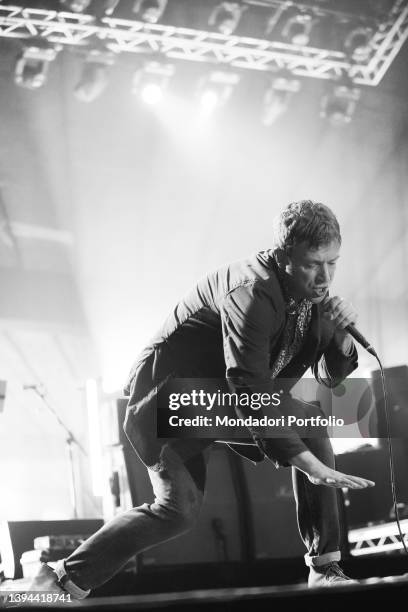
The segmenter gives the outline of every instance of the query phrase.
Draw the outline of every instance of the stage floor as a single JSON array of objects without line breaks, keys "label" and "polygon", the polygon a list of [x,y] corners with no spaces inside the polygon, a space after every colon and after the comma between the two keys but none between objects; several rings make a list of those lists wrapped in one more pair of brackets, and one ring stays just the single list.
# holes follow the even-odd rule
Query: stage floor
[{"label": "stage floor", "polygon": [[[408,597],[408,575],[405,576],[375,577],[364,580],[360,583],[344,584],[334,587],[308,589],[306,583],[290,585],[215,589],[198,589],[186,591],[124,596],[92,597],[79,602],[65,603],[43,606],[31,604],[29,609],[45,607],[53,609],[60,609],[69,606],[70,609],[82,608],[104,610],[181,610],[185,611],[201,609],[215,611],[248,610],[249,607],[256,610],[269,610],[281,601],[290,606],[290,600],[296,598],[296,605],[302,598],[307,605],[338,603],[342,605],[352,605],[364,601],[365,605],[390,602],[393,598]],[[5,581],[0,587],[1,594],[21,592],[27,587],[27,580]],[[1,605],[5,607],[23,607],[15,603],[7,603],[3,600]]]},{"label": "stage floor", "polygon": [[[304,578],[299,580],[300,559],[278,563],[285,574],[276,573],[277,562],[272,563],[267,561],[251,563],[245,572],[241,565],[234,570],[227,563],[228,573],[223,565],[218,568],[218,582],[228,582],[231,586],[211,588],[216,582],[214,572],[217,568],[202,566],[196,567],[156,568],[152,571],[143,570],[137,576],[128,574],[120,575],[93,593],[91,597],[79,602],[48,606],[48,609],[59,609],[63,607],[111,610],[204,610],[228,612],[234,610],[269,610],[280,601],[290,604],[289,600],[296,598],[296,605],[302,599],[309,605],[328,604],[354,605],[361,601],[364,605],[388,603],[394,598],[408,598],[408,559],[402,554],[386,554],[364,559],[350,559],[344,562],[343,566],[347,573],[359,579],[359,583],[344,584],[334,587],[308,589]],[[7,580],[0,584],[0,594],[23,592],[29,587],[30,579]],[[30,608],[40,608],[39,604],[30,604]],[[285,578],[294,582],[282,583]],[[395,574],[386,575],[387,570]],[[193,582],[197,588],[190,588]],[[202,589],[199,584],[208,585]],[[7,604],[8,608],[17,604]]]}]

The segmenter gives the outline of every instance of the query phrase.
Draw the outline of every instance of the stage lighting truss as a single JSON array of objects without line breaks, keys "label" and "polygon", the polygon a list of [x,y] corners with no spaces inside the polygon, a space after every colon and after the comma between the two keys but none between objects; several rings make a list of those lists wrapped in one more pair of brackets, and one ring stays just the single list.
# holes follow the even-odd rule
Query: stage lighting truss
[{"label": "stage lighting truss", "polygon": [[271,41],[186,28],[121,19],[105,16],[98,20],[91,15],[25,8],[15,5],[0,5],[0,36],[21,39],[38,36],[53,43],[68,46],[87,46],[96,38],[105,39],[116,53],[127,53],[160,54],[167,58],[210,63],[221,63],[232,67],[260,71],[271,71],[286,70],[297,76],[336,80],[347,71],[354,83],[360,85],[378,85],[408,36],[408,0],[395,0],[386,21],[382,22],[374,33],[369,44],[372,50],[365,61],[356,62],[346,51],[297,46],[290,43]]},{"label": "stage lighting truss", "polygon": [[[350,547],[350,552],[352,556],[363,556],[393,551],[398,550],[402,550],[398,528],[395,522],[391,522],[349,530],[348,535],[348,539]],[[406,544],[408,544],[408,518],[400,521],[402,531]]]},{"label": "stage lighting truss", "polygon": [[17,85],[30,89],[37,89],[45,84],[50,63],[54,61],[61,46],[55,46],[47,41],[37,37],[33,37],[25,42],[22,52],[17,56],[14,71],[14,80]]}]

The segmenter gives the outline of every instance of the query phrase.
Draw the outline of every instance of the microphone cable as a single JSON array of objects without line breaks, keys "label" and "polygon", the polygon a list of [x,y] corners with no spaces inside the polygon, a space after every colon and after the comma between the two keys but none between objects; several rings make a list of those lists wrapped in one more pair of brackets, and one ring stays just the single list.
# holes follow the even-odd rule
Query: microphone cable
[{"label": "microphone cable", "polygon": [[[408,555],[408,550],[401,527],[397,500],[396,491],[394,460],[392,443],[390,427],[388,407],[388,399],[383,366],[374,348],[355,327],[352,323],[345,328],[352,337],[368,351],[371,355],[375,357],[379,365],[384,399],[384,412],[388,445],[389,463],[391,482],[391,487],[393,507],[395,515],[395,519],[402,545],[406,554]],[[323,304],[329,298],[329,293],[327,292],[323,300]]]},{"label": "microphone cable", "polygon": [[382,364],[375,350],[370,347],[372,350],[369,352],[374,355],[377,360],[379,365],[383,391],[384,403],[384,412],[387,437],[387,443],[389,458],[389,464],[391,480],[391,487],[393,506],[397,526],[402,545],[406,554],[408,555],[408,551],[404,536],[401,526],[400,521],[397,499],[396,492],[394,461],[389,415],[388,408],[388,399],[384,372]]}]

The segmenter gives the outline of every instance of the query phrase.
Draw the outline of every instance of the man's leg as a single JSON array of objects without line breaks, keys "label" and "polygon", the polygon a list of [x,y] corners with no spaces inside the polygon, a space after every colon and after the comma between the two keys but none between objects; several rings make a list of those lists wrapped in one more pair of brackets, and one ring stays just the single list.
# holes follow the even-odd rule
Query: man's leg
[{"label": "man's leg", "polygon": [[[181,456],[167,443],[163,448],[157,469],[148,469],[155,498],[153,503],[134,508],[114,518],[86,541],[66,559],[58,562],[55,571],[63,588],[77,598],[85,597],[90,590],[104,583],[120,570],[132,556],[155,545],[175,537],[190,529],[197,519],[203,498],[207,462],[209,449],[204,452],[182,460]],[[33,589],[44,586],[39,579],[39,584],[33,584]]]},{"label": "man's leg", "polygon": [[[314,485],[310,482],[305,474],[296,468],[292,468],[293,485],[296,503],[298,523],[300,534],[308,552],[305,556],[306,566],[322,566],[334,561],[339,561],[341,557],[339,548],[340,540],[340,533],[337,490],[331,487]],[[329,438],[310,438],[303,440],[313,454],[326,465],[334,469],[335,463],[332,447]]]},{"label": "man's leg", "polygon": [[[292,471],[294,493],[296,502],[299,531],[307,550],[305,557],[306,566],[310,567],[309,578],[309,586],[329,586],[344,582],[350,582],[349,578],[344,575],[338,564],[341,558],[340,545],[340,527],[337,490],[332,487],[312,484],[304,473],[294,467]],[[330,468],[335,469],[335,459],[331,443],[326,428],[319,428],[314,430],[315,438],[301,438],[309,449],[319,460]],[[294,400],[292,407],[293,413],[303,418],[322,415],[320,408],[316,405]]]}]

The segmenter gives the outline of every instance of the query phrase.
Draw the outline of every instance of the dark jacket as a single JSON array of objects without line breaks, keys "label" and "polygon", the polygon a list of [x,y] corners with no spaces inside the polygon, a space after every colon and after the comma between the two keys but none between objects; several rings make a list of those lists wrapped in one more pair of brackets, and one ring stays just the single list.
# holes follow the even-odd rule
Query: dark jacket
[{"label": "dark jacket", "polygon": [[[189,378],[226,378],[232,390],[262,386],[263,391],[276,389],[276,381],[271,380],[271,368],[281,347],[286,317],[286,303],[272,251],[263,251],[246,260],[233,263],[207,275],[181,300],[134,365],[125,388],[125,395],[130,395],[125,431],[142,460],[149,466],[158,458],[163,441],[156,437],[155,399],[157,390],[167,382],[170,377]],[[357,353],[355,346],[350,356],[343,355],[333,341],[334,328],[331,322],[321,316],[321,307],[313,304],[311,324],[302,349],[280,373],[279,379],[288,378],[295,382],[311,367],[318,381],[328,386],[335,386],[357,367]],[[256,446],[233,446],[235,450],[255,461],[260,460],[266,455],[276,462],[284,463],[307,448],[292,428],[285,428],[280,439],[261,440],[255,431],[250,431]]]}]

